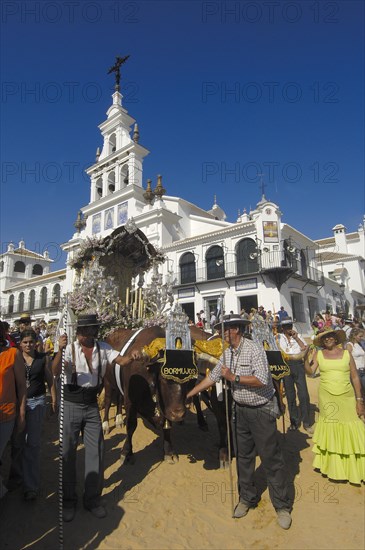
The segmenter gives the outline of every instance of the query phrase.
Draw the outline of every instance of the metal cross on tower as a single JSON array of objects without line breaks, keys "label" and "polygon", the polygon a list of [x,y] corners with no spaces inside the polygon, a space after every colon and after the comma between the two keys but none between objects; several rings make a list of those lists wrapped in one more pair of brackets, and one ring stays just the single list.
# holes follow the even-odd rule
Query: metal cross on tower
[{"label": "metal cross on tower", "polygon": [[120,57],[118,56],[117,55],[115,64],[110,68],[107,74],[111,74],[109,73],[115,72],[115,89],[118,93],[120,90],[120,80],[121,74],[120,70],[121,66],[125,63],[130,56],[128,55],[124,57]]}]

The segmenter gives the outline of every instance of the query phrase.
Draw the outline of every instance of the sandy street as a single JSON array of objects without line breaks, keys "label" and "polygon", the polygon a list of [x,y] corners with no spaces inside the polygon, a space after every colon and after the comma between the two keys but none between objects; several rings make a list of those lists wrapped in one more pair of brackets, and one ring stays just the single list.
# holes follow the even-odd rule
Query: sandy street
[{"label": "sandy street", "polygon": [[[264,476],[258,466],[257,481],[262,493],[261,503],[244,518],[237,520],[231,518],[231,498],[229,470],[221,471],[218,467],[217,429],[213,415],[208,410],[209,433],[198,429],[194,412],[188,412],[184,425],[174,425],[173,430],[173,441],[180,460],[175,466],[161,461],[162,452],[161,439],[140,421],[134,438],[135,464],[120,467],[119,454],[125,430],[114,429],[114,418],[111,423],[113,428],[106,440],[104,500],[108,511],[107,519],[98,520],[82,508],[80,497],[75,521],[64,525],[64,549],[134,549],[266,549],[364,549],[365,532],[364,519],[364,486],[330,482],[312,469],[311,439],[302,431],[280,436],[295,493],[292,528],[285,532],[277,526],[275,513],[270,502]],[[58,467],[57,425],[55,418],[51,418],[45,423],[42,456],[42,492],[35,503],[24,503],[21,489],[7,495],[0,504],[1,533],[0,548],[10,550],[33,548],[37,550],[58,548],[58,503],[57,499]],[[319,378],[307,379],[313,407],[317,406],[317,391]],[[6,475],[9,465],[9,449],[6,450],[1,472]],[[80,445],[78,460],[80,479],[82,475],[83,449]],[[236,489],[235,464],[233,460],[233,484]]]}]

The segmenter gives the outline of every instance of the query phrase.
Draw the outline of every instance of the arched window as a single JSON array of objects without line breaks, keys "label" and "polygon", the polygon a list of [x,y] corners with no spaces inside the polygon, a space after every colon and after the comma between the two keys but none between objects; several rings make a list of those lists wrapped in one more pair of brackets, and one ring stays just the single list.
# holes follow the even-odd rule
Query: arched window
[{"label": "arched window", "polygon": [[196,271],[195,258],[193,253],[189,252],[183,254],[180,260],[180,280],[181,284],[188,283],[192,283],[196,282]]},{"label": "arched window", "polygon": [[116,150],[116,134],[114,133],[110,135],[109,140],[109,154],[111,154],[115,152]]},{"label": "arched window", "polygon": [[305,254],[303,250],[301,250],[300,253],[300,259],[302,276],[305,277],[307,277],[307,259]]},{"label": "arched window", "polygon": [[99,177],[96,182],[96,199],[98,199],[102,198],[103,194],[103,184],[102,179],[103,178]]},{"label": "arched window", "polygon": [[8,312],[9,314],[14,312],[14,295],[10,295],[9,297],[8,308]]},{"label": "arched window", "polygon": [[31,313],[35,308],[35,291],[36,290],[32,289],[29,294],[28,304],[28,308],[30,311]]},{"label": "arched window", "polygon": [[4,261],[0,261],[0,272],[3,272],[4,270]]},{"label": "arched window", "polygon": [[60,302],[60,294],[61,288],[60,290],[60,286],[58,283],[54,285],[52,292],[52,305],[54,306],[58,306]]},{"label": "arched window", "polygon": [[40,306],[41,308],[45,308],[47,305],[47,288],[45,287],[43,287],[40,294],[41,300]]},{"label": "arched window", "polygon": [[126,187],[128,185],[129,181],[129,169],[127,164],[124,164],[121,169],[120,175],[121,187],[122,188]]},{"label": "arched window", "polygon": [[24,292],[22,292],[19,294],[18,301],[18,310],[19,312],[23,312],[24,310]]},{"label": "arched window", "polygon": [[115,175],[114,171],[111,171],[108,175],[108,193],[113,193],[115,190]]},{"label": "arched window", "polygon": [[237,259],[237,275],[243,275],[253,273],[257,273],[259,269],[258,255],[256,242],[250,238],[246,238],[238,242],[236,249]]},{"label": "arched window", "polygon": [[207,251],[206,256],[207,276],[207,280],[222,278],[225,276],[225,272],[224,257],[222,247],[216,245],[213,246]]},{"label": "arched window", "polygon": [[14,272],[19,273],[25,273],[25,269],[26,269],[25,263],[21,261],[16,261],[14,267]]},{"label": "arched window", "polygon": [[33,267],[32,271],[32,275],[35,276],[42,275],[43,273],[43,267],[39,264],[35,264]]}]

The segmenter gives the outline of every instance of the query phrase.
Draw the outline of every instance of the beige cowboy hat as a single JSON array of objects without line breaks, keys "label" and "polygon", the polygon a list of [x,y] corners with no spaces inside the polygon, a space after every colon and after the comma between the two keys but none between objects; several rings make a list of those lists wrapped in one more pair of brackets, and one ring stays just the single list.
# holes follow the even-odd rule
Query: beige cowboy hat
[{"label": "beige cowboy hat", "polygon": [[34,319],[32,319],[30,314],[28,313],[25,313],[21,314],[20,318],[16,320],[15,321],[16,324],[24,323],[25,324],[30,324],[36,320]]},{"label": "beige cowboy hat", "polygon": [[346,341],[346,333],[342,330],[336,330],[328,329],[330,330],[325,330],[317,335],[313,340],[313,344],[318,347],[323,347],[322,340],[324,337],[333,336],[335,337],[339,345]]}]

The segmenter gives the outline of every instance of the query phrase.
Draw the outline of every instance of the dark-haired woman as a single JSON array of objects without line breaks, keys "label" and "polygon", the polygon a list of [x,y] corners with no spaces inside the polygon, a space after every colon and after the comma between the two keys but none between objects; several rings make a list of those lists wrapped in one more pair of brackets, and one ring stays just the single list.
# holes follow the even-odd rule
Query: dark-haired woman
[{"label": "dark-haired woman", "polygon": [[[0,321],[0,460],[7,444],[11,437],[17,417],[17,404],[19,405],[19,409],[17,421],[17,428],[19,432],[24,429],[25,417],[25,379],[21,353],[14,347],[9,348],[3,324]],[[0,475],[0,499],[6,494],[7,490]]]},{"label": "dark-haired woman", "polygon": [[319,416],[313,437],[313,451],[315,455],[313,466],[330,479],[358,484],[365,480],[365,414],[364,401],[361,394],[361,386],[355,363],[350,353],[341,346],[346,341],[346,336],[343,330],[331,330],[320,333],[314,340],[314,345],[322,348],[315,353],[310,365],[306,365],[307,372],[314,373],[319,366],[320,371],[319,402]]},{"label": "dark-haired woman", "polygon": [[47,382],[52,398],[52,410],[56,412],[56,392],[48,360],[47,354],[36,351],[37,335],[34,330],[28,329],[20,334],[20,349],[22,353],[26,384],[26,400],[25,431],[13,438],[12,461],[9,479],[10,484],[15,486],[23,480],[24,498],[28,501],[37,499],[40,479],[40,453],[42,422],[44,417],[46,402],[46,389],[45,382]]}]

